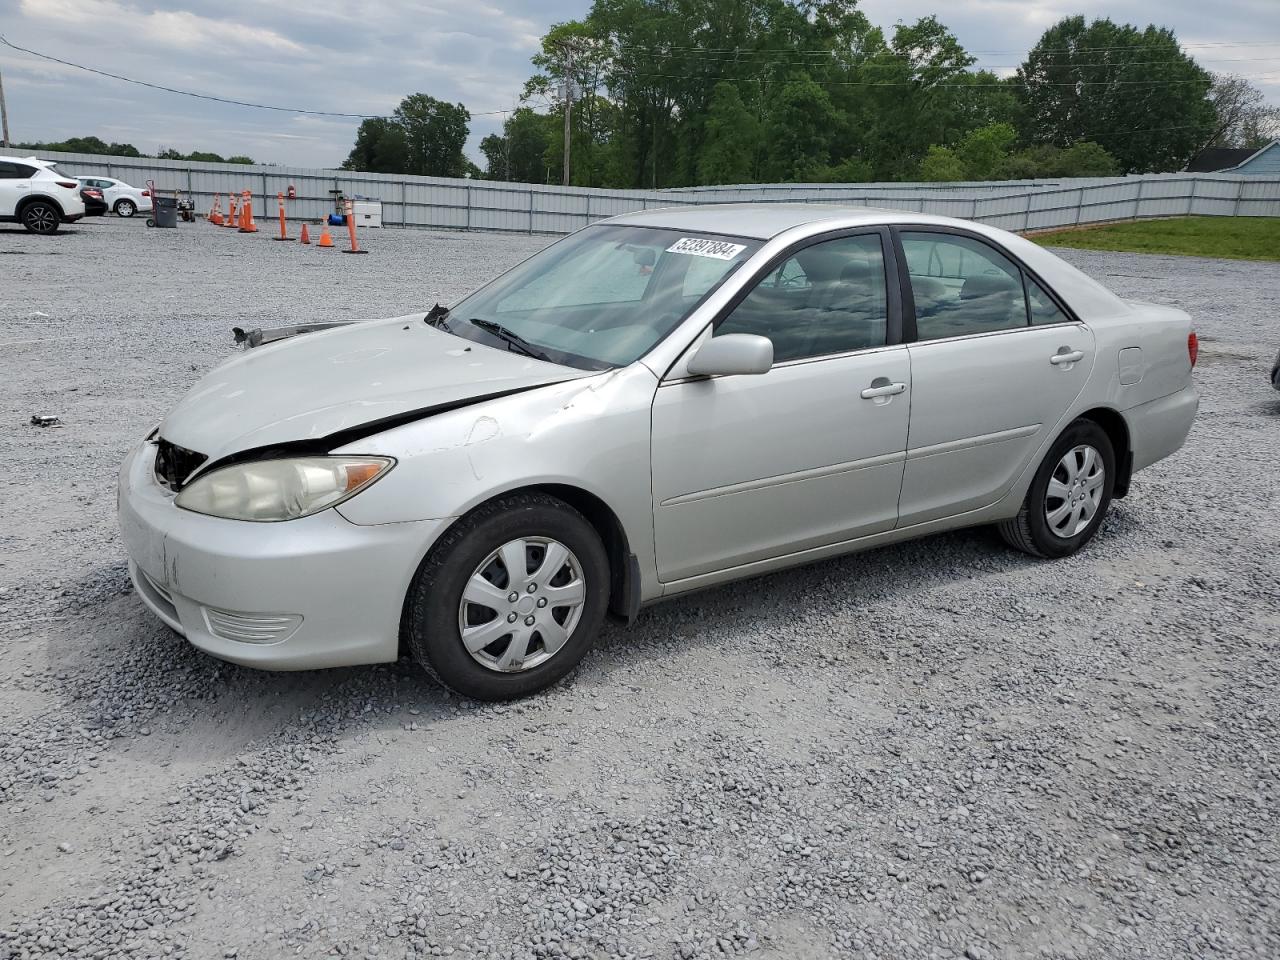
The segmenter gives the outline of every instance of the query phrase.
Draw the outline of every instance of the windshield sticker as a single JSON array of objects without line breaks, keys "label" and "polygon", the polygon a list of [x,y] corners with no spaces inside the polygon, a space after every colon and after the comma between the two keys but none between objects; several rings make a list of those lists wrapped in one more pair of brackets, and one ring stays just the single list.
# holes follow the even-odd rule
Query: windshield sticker
[{"label": "windshield sticker", "polygon": [[733,260],[745,249],[745,245],[697,238],[681,238],[665,252],[704,257],[727,261]]}]

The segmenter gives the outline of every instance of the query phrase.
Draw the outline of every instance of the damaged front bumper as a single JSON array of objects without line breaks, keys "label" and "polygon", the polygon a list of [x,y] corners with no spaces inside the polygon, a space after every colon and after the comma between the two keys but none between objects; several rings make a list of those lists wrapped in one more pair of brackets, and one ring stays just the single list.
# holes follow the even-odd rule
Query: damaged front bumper
[{"label": "damaged front bumper", "polygon": [[127,456],[119,477],[119,521],[138,595],[158,617],[198,648],[221,659],[262,669],[293,670],[395,661],[399,652],[399,624],[403,601],[420,561],[448,521],[434,520],[362,526],[349,521],[334,509],[282,523],[256,523],[216,518],[177,508],[173,496],[155,480],[155,443],[143,442]]}]

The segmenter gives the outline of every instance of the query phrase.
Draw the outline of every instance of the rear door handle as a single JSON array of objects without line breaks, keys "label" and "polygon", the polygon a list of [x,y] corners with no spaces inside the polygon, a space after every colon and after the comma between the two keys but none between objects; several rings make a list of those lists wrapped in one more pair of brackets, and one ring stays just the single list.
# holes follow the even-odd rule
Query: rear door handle
[{"label": "rear door handle", "polygon": [[888,382],[886,378],[877,378],[873,385],[861,391],[861,397],[865,399],[872,399],[891,396],[903,393],[906,389],[906,384],[902,382]]},{"label": "rear door handle", "polygon": [[1059,352],[1050,358],[1050,363],[1055,365],[1075,363],[1083,359],[1084,355],[1082,351],[1076,350],[1067,352]]}]

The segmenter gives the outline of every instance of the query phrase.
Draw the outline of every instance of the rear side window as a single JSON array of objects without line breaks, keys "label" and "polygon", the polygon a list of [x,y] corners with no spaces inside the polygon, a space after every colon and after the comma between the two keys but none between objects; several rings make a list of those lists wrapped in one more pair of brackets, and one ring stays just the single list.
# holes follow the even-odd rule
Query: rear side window
[{"label": "rear side window", "polygon": [[1064,313],[1042,287],[1028,276],[1026,280],[1027,295],[1031,321],[1032,325],[1043,325],[1069,322],[1070,318]]},{"label": "rear side window", "polygon": [[944,234],[902,232],[901,237],[915,304],[917,339],[923,341],[1024,327],[1028,324],[1027,300],[1024,296],[1021,271],[1011,260],[985,244],[966,237]]},{"label": "rear side window", "polygon": [[29,179],[35,174],[35,169],[29,166],[8,161],[0,161],[0,179]]}]

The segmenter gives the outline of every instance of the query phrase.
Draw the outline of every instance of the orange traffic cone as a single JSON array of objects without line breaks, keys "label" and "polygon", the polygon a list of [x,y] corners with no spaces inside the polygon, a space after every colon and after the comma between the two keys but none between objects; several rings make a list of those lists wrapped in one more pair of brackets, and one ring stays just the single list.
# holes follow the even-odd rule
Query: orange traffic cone
[{"label": "orange traffic cone", "polygon": [[317,245],[321,248],[333,248],[334,246],[333,240],[326,223],[322,228],[322,232]]},{"label": "orange traffic cone", "polygon": [[223,226],[230,228],[235,228],[238,224],[238,199],[236,195],[230,194],[228,200],[228,211]]},{"label": "orange traffic cone", "polygon": [[212,206],[209,214],[207,218],[209,222],[215,225],[219,225],[222,223],[221,202],[221,194],[215,194]]},{"label": "orange traffic cone", "polygon": [[300,243],[310,245],[310,239],[308,226],[305,222],[302,226],[300,236]]},{"label": "orange traffic cone", "polygon": [[342,252],[354,254],[365,254],[369,251],[359,249],[357,239],[356,223],[353,211],[353,201],[347,200],[345,206],[346,222],[348,226],[351,248]]},{"label": "orange traffic cone", "polygon": [[287,236],[286,227],[286,220],[284,198],[283,192],[278,192],[277,196],[278,208],[279,230],[279,236],[271,238],[274,240],[281,241],[288,241],[293,238]]},{"label": "orange traffic cone", "polygon": [[239,232],[249,233],[258,232],[258,228],[253,218],[253,206],[251,197],[246,191],[245,201],[242,207],[242,222],[239,228]]}]

